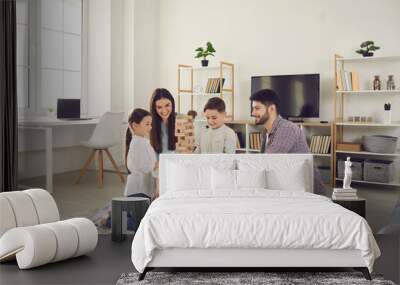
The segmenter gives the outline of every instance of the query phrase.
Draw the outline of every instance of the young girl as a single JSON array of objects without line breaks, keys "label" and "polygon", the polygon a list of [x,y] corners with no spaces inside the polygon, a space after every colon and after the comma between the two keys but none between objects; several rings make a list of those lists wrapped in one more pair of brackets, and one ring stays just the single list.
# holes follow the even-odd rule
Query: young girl
[{"label": "young girl", "polygon": [[133,111],[128,120],[128,129],[126,135],[126,151],[125,155],[127,168],[129,173],[124,193],[125,196],[134,197],[134,196],[141,197],[154,198],[155,193],[154,179],[152,175],[153,171],[157,169],[157,162],[155,153],[148,139],[149,134],[152,128],[152,116],[147,110],[137,108]]},{"label": "young girl", "polygon": [[[155,197],[155,185],[152,173],[157,169],[158,165],[155,153],[148,139],[146,138],[149,134],[152,127],[152,118],[150,113],[143,109],[138,108],[132,112],[128,119],[128,128],[126,134],[126,142],[125,161],[129,174],[127,179],[127,183],[125,187],[124,195],[130,197],[142,197],[151,199]],[[107,227],[111,227],[111,202],[107,206],[107,215],[100,219],[100,225]],[[128,230],[136,230],[138,226],[134,213],[128,213]]]}]

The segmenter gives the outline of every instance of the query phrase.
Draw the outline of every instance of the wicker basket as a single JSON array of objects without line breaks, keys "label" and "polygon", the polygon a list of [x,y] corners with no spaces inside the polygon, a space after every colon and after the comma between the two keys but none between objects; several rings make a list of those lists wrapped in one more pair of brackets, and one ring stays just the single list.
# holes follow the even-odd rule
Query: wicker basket
[{"label": "wicker basket", "polygon": [[367,181],[371,182],[390,183],[393,179],[393,162],[391,161],[379,160],[369,160],[364,162],[364,180]]},{"label": "wicker basket", "polygon": [[380,153],[395,153],[398,139],[397,137],[381,135],[372,135],[370,136],[363,136],[362,138],[362,142],[364,150],[369,152]]}]

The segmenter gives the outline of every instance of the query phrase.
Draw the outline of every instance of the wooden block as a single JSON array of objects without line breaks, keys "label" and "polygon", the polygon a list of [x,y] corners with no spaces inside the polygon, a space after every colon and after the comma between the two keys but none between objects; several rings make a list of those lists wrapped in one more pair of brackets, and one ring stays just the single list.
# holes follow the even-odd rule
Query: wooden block
[{"label": "wooden block", "polygon": [[358,152],[362,150],[362,145],[358,143],[352,143],[340,142],[342,143],[337,143],[336,149],[342,151],[353,151]]}]

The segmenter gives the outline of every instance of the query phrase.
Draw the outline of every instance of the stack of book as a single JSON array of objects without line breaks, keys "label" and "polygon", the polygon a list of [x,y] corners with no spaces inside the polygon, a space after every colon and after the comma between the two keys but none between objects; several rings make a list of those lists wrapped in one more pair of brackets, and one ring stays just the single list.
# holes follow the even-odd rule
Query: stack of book
[{"label": "stack of book", "polygon": [[312,153],[321,154],[328,154],[330,150],[331,141],[331,137],[329,136],[312,136],[311,139],[310,146],[310,150]]},{"label": "stack of book", "polygon": [[259,132],[254,132],[249,134],[250,136],[250,149],[254,149],[259,150],[261,149],[261,133]]},{"label": "stack of book", "polygon": [[337,90],[340,91],[358,91],[360,90],[359,77],[358,73],[355,71],[351,71],[338,70],[336,76],[337,82]]},{"label": "stack of book", "polygon": [[[222,84],[221,84],[220,83],[220,78],[209,78],[207,82],[206,88],[205,92],[208,93],[220,93],[223,86],[225,81],[225,78],[222,78]],[[219,85],[222,85],[222,88],[221,86]]]},{"label": "stack of book", "polygon": [[334,200],[354,200],[358,199],[357,192],[357,190],[352,188],[351,189],[335,188],[334,188],[332,196],[333,201]]}]

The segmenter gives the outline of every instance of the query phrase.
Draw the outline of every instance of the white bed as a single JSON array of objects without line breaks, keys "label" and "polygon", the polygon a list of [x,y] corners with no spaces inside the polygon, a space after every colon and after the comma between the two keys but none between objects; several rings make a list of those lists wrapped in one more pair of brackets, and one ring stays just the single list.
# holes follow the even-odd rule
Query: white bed
[{"label": "white bed", "polygon": [[381,254],[367,223],[362,217],[331,202],[328,198],[310,193],[313,188],[313,161],[311,155],[253,155],[194,155],[161,155],[160,168],[160,198],[153,202],[141,223],[132,243],[132,262],[143,278],[147,270],[156,267],[346,267],[361,268],[368,279],[374,260]]}]

